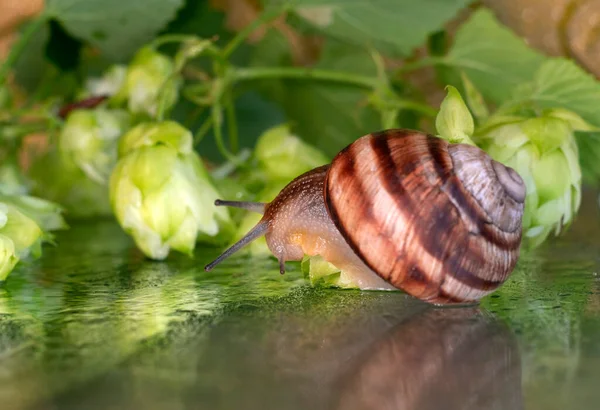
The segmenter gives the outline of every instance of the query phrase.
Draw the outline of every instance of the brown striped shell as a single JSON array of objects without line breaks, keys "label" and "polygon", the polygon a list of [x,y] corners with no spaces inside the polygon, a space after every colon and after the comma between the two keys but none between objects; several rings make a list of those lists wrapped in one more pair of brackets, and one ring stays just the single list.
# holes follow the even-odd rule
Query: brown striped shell
[{"label": "brown striped shell", "polygon": [[515,171],[493,160],[482,150],[471,145],[453,144],[433,136],[409,130],[389,130],[364,136],[340,152],[334,159],[327,174],[324,189],[325,203],[333,222],[348,244],[365,264],[390,284],[420,299],[434,303],[451,303],[475,301],[495,290],[508,278],[518,260],[521,237],[521,224],[524,207],[525,184]]}]

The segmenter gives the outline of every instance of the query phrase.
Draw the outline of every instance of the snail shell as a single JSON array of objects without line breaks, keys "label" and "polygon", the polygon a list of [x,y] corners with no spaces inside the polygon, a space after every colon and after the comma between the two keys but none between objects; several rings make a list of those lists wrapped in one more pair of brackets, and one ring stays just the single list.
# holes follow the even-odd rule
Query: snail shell
[{"label": "snail shell", "polygon": [[458,144],[451,145],[444,140],[419,133],[395,132],[382,132],[363,137],[336,156],[327,175],[325,195],[327,206],[334,222],[352,248],[370,268],[388,282],[412,295],[425,300],[456,299],[463,301],[478,299],[504,282],[518,260],[525,185],[516,172],[494,161],[482,150],[474,146]]},{"label": "snail shell", "polygon": [[[360,138],[340,152],[330,164],[305,173],[289,183],[271,203],[262,205],[264,212],[262,220],[248,235],[208,266],[207,271],[221,260],[257,237],[265,234],[269,248],[280,261],[282,274],[285,260],[300,260],[305,255],[320,255],[343,271],[351,272],[361,289],[381,289],[398,288],[417,298],[432,303],[464,303],[477,301],[495,290],[508,278],[518,259],[522,233],[521,228],[526,190],[524,182],[515,171],[493,160],[480,148],[462,144],[451,144],[442,139],[416,131],[397,129],[369,134]],[[257,204],[245,205],[220,201],[219,204],[240,206],[256,210]]]}]

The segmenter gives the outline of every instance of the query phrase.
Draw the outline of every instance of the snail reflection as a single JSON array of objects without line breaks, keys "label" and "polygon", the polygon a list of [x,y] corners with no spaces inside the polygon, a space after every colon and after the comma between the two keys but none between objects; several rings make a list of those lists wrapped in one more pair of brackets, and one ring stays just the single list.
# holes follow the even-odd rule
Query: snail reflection
[{"label": "snail reflection", "polygon": [[502,323],[477,309],[429,309],[395,328],[363,353],[337,382],[339,394],[334,400],[332,408],[349,410],[368,409],[392,409],[415,410],[431,409],[460,410],[508,409],[515,410],[523,408],[521,388],[521,368],[519,352],[515,337]]},{"label": "snail reflection", "polygon": [[265,214],[256,226],[244,237],[206,267],[209,271],[220,262],[255,239],[265,235],[268,246],[279,261],[281,273],[285,272],[285,261],[318,255],[350,276],[361,289],[400,289],[417,298],[433,304],[450,304],[476,302],[502,285],[512,272],[519,257],[526,186],[516,171],[495,161],[484,151],[472,145],[449,143],[443,139],[412,130],[394,129],[365,135],[341,151],[330,164],[316,168],[294,179],[269,203],[217,201],[217,205],[235,206]]}]

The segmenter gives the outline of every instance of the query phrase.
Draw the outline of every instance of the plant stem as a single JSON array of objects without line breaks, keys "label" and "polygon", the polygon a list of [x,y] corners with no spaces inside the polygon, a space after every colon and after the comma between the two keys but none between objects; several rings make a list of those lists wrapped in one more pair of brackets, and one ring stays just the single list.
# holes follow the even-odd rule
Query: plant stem
[{"label": "plant stem", "polygon": [[29,22],[19,37],[16,43],[12,46],[9,54],[0,68],[0,86],[4,85],[7,76],[10,70],[25,49],[27,45],[34,35],[47,20],[47,14],[41,14]]},{"label": "plant stem", "polygon": [[204,122],[196,132],[194,135],[194,145],[198,145],[210,129],[213,123],[213,118],[214,117],[210,116]]},{"label": "plant stem", "polygon": [[190,112],[186,115],[184,120],[183,121],[183,125],[188,129],[192,127],[194,121],[201,116],[201,115],[206,109],[206,107],[202,106],[197,106]]},{"label": "plant stem", "polygon": [[238,132],[236,116],[234,103],[230,92],[226,99],[226,104],[225,106],[227,118],[229,140],[231,149],[233,153],[237,153],[238,149]]},{"label": "plant stem", "polygon": [[397,70],[395,74],[399,75],[416,70],[427,67],[438,65],[442,65],[447,62],[445,57],[437,57],[431,56],[409,63],[405,64]]},{"label": "plant stem", "polygon": [[166,93],[167,88],[171,83],[174,79],[174,74],[172,74],[164,81],[159,90],[158,97],[158,103],[156,117],[156,121],[163,121],[165,113],[166,103],[167,91]]},{"label": "plant stem", "polygon": [[398,109],[415,111],[430,117],[434,117],[438,114],[437,110],[428,105],[409,100],[402,100],[398,102],[397,107]]},{"label": "plant stem", "polygon": [[225,47],[222,56],[226,59],[234,52],[237,47],[249,37],[251,33],[258,29],[261,25],[266,24],[277,18],[288,10],[287,6],[264,12],[255,20],[242,29]]},{"label": "plant stem", "polygon": [[203,106],[203,107],[211,105],[209,97],[203,96],[199,96],[194,93],[193,90],[191,92],[187,87],[182,90],[182,95],[186,98],[191,102],[199,106]]},{"label": "plant stem", "polygon": [[206,95],[210,90],[211,85],[207,82],[199,82],[201,83],[190,84],[192,85],[187,85],[184,89],[184,93],[187,95]]},{"label": "plant stem", "polygon": [[212,105],[213,130],[217,147],[221,154],[227,159],[232,162],[237,163],[237,159],[226,147],[223,141],[222,128],[223,119],[223,115],[222,108],[218,102]]},{"label": "plant stem", "polygon": [[247,149],[243,149],[236,157],[238,162],[237,163],[227,162],[211,172],[211,175],[216,179],[222,179],[228,176],[234,171],[245,163],[251,156],[251,150]]},{"label": "plant stem", "polygon": [[246,81],[266,79],[285,78],[290,79],[309,80],[322,81],[342,83],[372,90],[376,88],[378,83],[377,79],[366,76],[340,71],[320,69],[310,69],[298,67],[261,67],[259,68],[239,68],[232,70],[231,77],[233,82],[238,81]]},{"label": "plant stem", "polygon": [[2,140],[2,144],[9,144],[13,143],[17,146],[19,145],[22,138],[27,135],[31,134],[44,132],[53,126],[49,121],[44,120],[42,121],[36,121],[35,123],[10,125],[6,126],[2,125],[3,132],[0,136],[0,140]]},{"label": "plant stem", "polygon": [[192,35],[178,34],[167,34],[169,35],[164,35],[157,38],[150,44],[154,47],[157,48],[166,44],[173,43],[182,43],[190,40],[196,37]]}]

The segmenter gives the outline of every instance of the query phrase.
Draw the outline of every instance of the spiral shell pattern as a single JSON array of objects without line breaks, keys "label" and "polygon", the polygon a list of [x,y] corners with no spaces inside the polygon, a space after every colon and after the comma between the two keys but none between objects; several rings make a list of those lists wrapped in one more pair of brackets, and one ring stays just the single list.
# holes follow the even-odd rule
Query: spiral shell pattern
[{"label": "spiral shell pattern", "polygon": [[516,172],[494,161],[480,148],[461,144],[451,144],[440,138],[415,131],[396,129],[366,135],[344,149],[333,160],[325,181],[324,194],[328,212],[349,245],[369,267],[386,281],[414,296],[431,303],[460,303],[473,302],[494,291],[508,278],[518,259],[521,240],[521,224],[524,207],[525,189],[524,183]]}]

